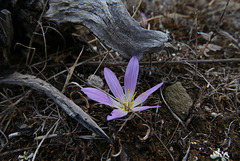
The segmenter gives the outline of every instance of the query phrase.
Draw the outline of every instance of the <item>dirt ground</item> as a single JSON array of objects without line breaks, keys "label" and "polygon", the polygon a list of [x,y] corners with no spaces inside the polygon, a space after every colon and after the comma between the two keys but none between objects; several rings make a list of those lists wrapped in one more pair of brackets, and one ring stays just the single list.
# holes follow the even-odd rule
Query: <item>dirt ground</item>
[{"label": "dirt ground", "polygon": [[[240,50],[240,0],[231,0],[228,4],[228,0],[201,0],[197,1],[189,0],[122,0],[129,12],[137,21],[141,22],[141,12],[146,15],[147,21],[143,27],[154,30],[158,30],[168,33],[171,38],[171,42],[176,52],[161,51],[151,54],[152,66],[150,64],[150,55],[145,55],[140,61],[140,69],[137,87],[137,92],[140,93],[161,82],[166,82],[161,89],[164,93],[165,88],[180,81],[194,103],[185,119],[181,122],[174,117],[164,102],[164,97],[159,89],[143,104],[154,106],[160,104],[161,108],[144,111],[111,121],[106,121],[106,116],[111,113],[112,108],[95,102],[88,99],[87,104],[78,93],[81,89],[73,84],[68,85],[64,94],[71,99],[91,116],[113,141],[116,144],[112,146],[85,128],[75,120],[70,117],[51,99],[42,93],[27,87],[1,84],[0,95],[0,160],[31,160],[36,155],[35,160],[132,160],[140,161],[147,160],[169,160],[210,161],[213,153],[219,152],[217,160],[240,160],[240,122],[239,118],[240,102],[240,70],[239,66]],[[35,37],[32,46],[36,47],[35,54],[31,59],[27,68],[23,69],[26,59],[26,55],[18,55],[18,72],[34,75],[48,82],[61,91],[64,85],[68,72],[61,72],[72,66],[84,45],[70,42],[63,49],[61,42],[49,43]],[[116,74],[122,85],[126,65],[111,65],[112,62],[120,63],[128,61],[98,41],[90,31],[84,27],[77,25],[73,31],[88,44],[79,60],[80,65],[76,67],[70,82],[76,82],[82,86],[87,86],[86,82],[89,76],[93,74],[98,75],[104,82],[103,89],[108,89],[102,70],[106,66]],[[18,49],[11,51],[17,56]],[[41,28],[35,32],[42,34]],[[47,45],[48,53],[43,52]],[[24,47],[18,46],[22,51]]]}]

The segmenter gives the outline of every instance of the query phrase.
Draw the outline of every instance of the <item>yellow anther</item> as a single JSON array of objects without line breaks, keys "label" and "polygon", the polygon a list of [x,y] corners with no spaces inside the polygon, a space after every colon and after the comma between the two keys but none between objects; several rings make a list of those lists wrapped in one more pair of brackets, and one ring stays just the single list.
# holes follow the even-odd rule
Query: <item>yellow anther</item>
[{"label": "yellow anther", "polygon": [[131,108],[134,102],[131,102],[130,106],[128,107]]},{"label": "yellow anther", "polygon": [[127,102],[124,102],[123,105],[123,109],[124,111],[128,111]]},{"label": "yellow anther", "polygon": [[117,97],[116,98],[119,102],[119,98]]},{"label": "yellow anther", "polygon": [[128,89],[128,93],[130,93],[130,89]]},{"label": "yellow anther", "polygon": [[135,92],[132,98],[133,101],[135,97],[137,93],[137,92]]}]

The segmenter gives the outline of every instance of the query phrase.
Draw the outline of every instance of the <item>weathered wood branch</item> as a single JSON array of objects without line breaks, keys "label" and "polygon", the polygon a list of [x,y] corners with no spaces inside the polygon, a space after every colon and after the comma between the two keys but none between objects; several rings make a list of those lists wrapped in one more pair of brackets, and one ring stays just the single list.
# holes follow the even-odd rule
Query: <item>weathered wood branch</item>
[{"label": "weathered wood branch", "polygon": [[18,73],[14,73],[3,79],[0,79],[0,83],[22,85],[30,87],[36,90],[44,93],[49,97],[53,99],[67,114],[76,120],[85,127],[90,130],[94,132],[102,137],[107,141],[111,143],[110,139],[100,127],[92,120],[90,116],[86,113],[78,106],[71,100],[64,95],[58,90],[50,84],[34,76],[29,75],[25,75]]},{"label": "weathered wood branch", "polygon": [[109,47],[119,52],[123,56],[128,58],[134,56],[134,55],[140,58],[146,53],[149,53],[159,51],[163,49],[165,44],[168,40],[168,35],[162,32],[158,31],[149,30],[142,28],[136,20],[130,16],[124,5],[121,0],[56,0],[50,0],[49,3],[50,7],[44,16],[51,20],[55,21],[59,23],[75,23],[82,24],[89,28],[100,40],[102,42]]}]

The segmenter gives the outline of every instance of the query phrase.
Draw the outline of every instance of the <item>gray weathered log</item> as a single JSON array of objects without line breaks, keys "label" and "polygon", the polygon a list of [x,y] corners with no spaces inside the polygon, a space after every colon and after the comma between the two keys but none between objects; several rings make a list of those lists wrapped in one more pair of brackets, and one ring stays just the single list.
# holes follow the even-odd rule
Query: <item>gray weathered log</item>
[{"label": "gray weathered log", "polygon": [[129,58],[135,55],[139,58],[142,58],[143,54],[148,53],[159,51],[163,49],[165,44],[168,40],[168,35],[160,31],[149,30],[142,28],[136,20],[129,14],[121,0],[50,0],[49,3],[50,7],[44,16],[51,20],[55,21],[59,23],[72,23],[83,24],[93,32],[100,40],[102,42],[109,47],[119,52],[123,57]]},{"label": "gray weathered log", "polygon": [[3,83],[7,84],[24,85],[30,87],[38,91],[43,92],[49,97],[53,99],[68,115],[75,119],[81,124],[88,129],[94,132],[102,137],[107,141],[111,143],[110,139],[105,133],[91,118],[88,114],[87,114],[78,106],[71,100],[64,95],[58,90],[50,84],[34,76],[29,75],[25,75],[18,73],[14,73],[2,79],[0,79],[0,84]]}]

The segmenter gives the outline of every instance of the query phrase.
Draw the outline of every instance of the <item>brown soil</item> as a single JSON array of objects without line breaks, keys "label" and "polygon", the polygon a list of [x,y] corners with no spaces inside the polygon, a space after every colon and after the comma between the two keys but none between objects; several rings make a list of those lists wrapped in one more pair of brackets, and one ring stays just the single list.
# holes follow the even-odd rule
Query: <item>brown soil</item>
[{"label": "brown soil", "polygon": [[[141,11],[149,18],[147,28],[168,32],[177,53],[169,53],[162,51],[151,55],[154,64],[149,67],[150,56],[146,54],[140,62],[147,64],[140,65],[140,73],[136,91],[140,93],[161,82],[166,82],[161,89],[180,81],[194,102],[190,110],[186,120],[182,120],[184,125],[174,118],[163,101],[163,97],[158,90],[146,101],[144,105],[155,105],[159,104],[163,107],[156,109],[152,109],[111,121],[106,121],[106,117],[113,109],[88,99],[89,107],[75,91],[80,91],[80,88],[70,84],[64,93],[89,114],[114,142],[114,146],[109,145],[106,141],[93,134],[76,121],[70,118],[66,113],[44,94],[26,87],[1,85],[0,102],[0,160],[18,160],[18,157],[23,157],[24,153],[28,156],[39,148],[35,160],[109,160],[136,160],[140,161],[147,160],[212,160],[209,156],[219,149],[223,152],[227,152],[231,160],[240,160],[240,122],[239,118],[240,98],[240,74],[239,62],[230,61],[240,57],[239,33],[240,23],[240,0],[233,0],[226,6],[227,0],[210,1],[204,0],[195,1],[189,0],[176,1],[170,0],[143,0],[134,17],[137,21],[141,21]],[[83,46],[76,44],[68,45],[64,49],[53,46],[49,47],[48,53],[44,55],[44,43],[40,42],[37,49],[35,54],[25,73],[36,75],[40,78],[47,81],[60,90],[62,90],[68,72],[57,74],[72,66]],[[104,57],[108,51],[98,40],[92,41],[95,37],[85,28],[77,25],[75,33],[86,40],[91,45],[86,47],[80,59],[81,65],[76,68],[70,82],[76,82],[82,86],[87,86],[85,82],[90,74],[95,73],[103,79],[103,69],[106,65],[116,74],[122,85],[126,65],[112,65],[107,63],[117,62],[128,62],[109,49],[109,54],[104,60]],[[125,5],[132,15],[139,4],[139,0],[130,1],[124,0]],[[46,135],[50,131],[50,138],[46,138],[42,143],[37,137]],[[26,57],[24,59],[19,66],[24,66]],[[187,60],[199,60],[189,64]],[[149,129],[149,136],[143,139]],[[45,67],[45,55],[47,55],[47,63]],[[108,88],[104,79],[104,89]],[[206,61],[215,60],[214,64]],[[90,46],[98,49],[95,52]],[[103,64],[99,67],[101,60],[103,60]],[[18,132],[17,136],[10,136]],[[18,71],[24,73],[23,69]],[[36,39],[37,42],[43,39]],[[40,28],[38,33],[42,33]],[[121,150],[121,154],[116,154]]]}]

